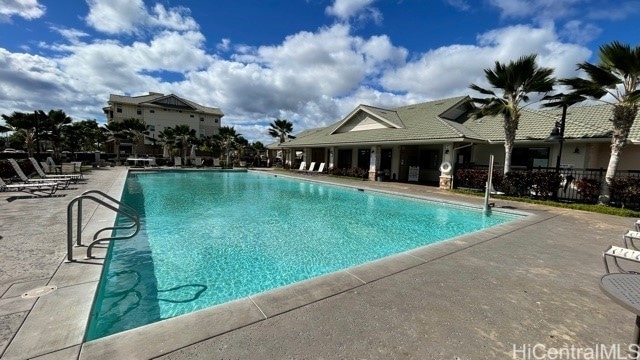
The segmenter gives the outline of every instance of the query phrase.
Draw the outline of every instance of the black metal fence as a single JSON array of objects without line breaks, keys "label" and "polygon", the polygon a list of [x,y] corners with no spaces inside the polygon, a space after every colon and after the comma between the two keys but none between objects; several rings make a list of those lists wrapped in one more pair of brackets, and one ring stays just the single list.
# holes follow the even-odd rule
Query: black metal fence
[{"label": "black metal fence", "polygon": [[[606,169],[600,168],[588,168],[584,169],[574,168],[561,168],[560,172],[562,179],[557,195],[558,201],[573,202],[590,202],[581,195],[578,191],[577,182],[581,180],[593,181],[599,184],[605,180]],[[551,167],[523,168],[513,167],[510,172],[520,172],[522,173],[534,171],[555,173],[556,169]],[[640,179],[640,170],[625,170],[616,172],[616,178],[633,178]],[[640,197],[636,199],[624,199],[624,207],[640,209]],[[622,202],[613,192],[611,200],[612,205],[620,206]],[[466,167],[475,170],[483,170],[488,171],[488,166],[477,165],[472,167]],[[454,177],[454,186],[459,188],[460,184],[457,185]]]}]

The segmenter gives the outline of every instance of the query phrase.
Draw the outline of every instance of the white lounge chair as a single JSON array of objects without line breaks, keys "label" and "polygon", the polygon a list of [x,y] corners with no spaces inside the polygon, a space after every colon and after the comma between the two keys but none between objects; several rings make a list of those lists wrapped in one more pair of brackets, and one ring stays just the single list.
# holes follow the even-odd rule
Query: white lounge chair
[{"label": "white lounge chair", "polygon": [[213,167],[221,167],[220,163],[220,159],[218,158],[214,158],[213,161]]},{"label": "white lounge chair", "polygon": [[[609,262],[613,262],[613,263],[620,272],[627,273],[638,273],[638,271],[632,271],[624,268],[620,265],[618,261],[622,259],[628,262],[634,262],[640,265],[640,251],[630,249],[611,245],[603,253],[603,259],[605,267],[606,272],[610,274]],[[640,266],[638,266],[636,270],[640,270]]]},{"label": "white lounge chair", "polygon": [[309,167],[306,171],[306,172],[310,173],[314,172],[316,162],[311,162],[310,166]]},{"label": "white lounge chair", "polygon": [[201,157],[197,156],[195,158],[195,166],[197,167],[201,167],[203,166],[203,162]]},{"label": "white lounge chair", "polygon": [[49,196],[53,195],[58,189],[58,183],[54,182],[46,182],[28,183],[10,184],[6,184],[2,178],[0,178],[0,191],[20,191],[38,195],[43,194]]},{"label": "white lounge chair", "polygon": [[306,167],[306,161],[305,163],[304,161],[300,163],[300,167],[296,170],[299,171],[304,171]]},{"label": "white lounge chair", "polygon": [[7,159],[14,169],[14,170],[23,183],[49,183],[53,182],[57,183],[59,188],[67,189],[69,185],[71,180],[70,178],[52,179],[36,179],[28,178],[23,171],[17,162],[13,158]]},{"label": "white lounge chair", "polygon": [[314,173],[321,174],[324,172],[325,163],[324,162],[320,163],[318,170]]},{"label": "white lounge chair", "polygon": [[182,158],[177,156],[175,157],[174,158],[174,167],[181,167],[182,165]]},{"label": "white lounge chair", "polygon": [[57,179],[70,179],[71,181],[78,182],[81,178],[81,174],[76,174],[54,175],[50,175],[45,173],[38,163],[35,158],[31,157],[29,159],[33,165],[33,166],[40,177],[44,179],[56,180]]}]

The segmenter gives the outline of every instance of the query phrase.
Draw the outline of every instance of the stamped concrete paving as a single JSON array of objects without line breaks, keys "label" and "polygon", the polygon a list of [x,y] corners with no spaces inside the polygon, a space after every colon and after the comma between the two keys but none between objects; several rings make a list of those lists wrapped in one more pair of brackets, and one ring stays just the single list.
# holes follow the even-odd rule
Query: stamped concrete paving
[{"label": "stamped concrete paving", "polygon": [[[215,358],[463,358],[511,358],[516,350],[540,344],[548,349],[565,347],[590,348],[620,344],[623,351],[632,337],[634,316],[606,298],[598,288],[598,280],[604,272],[601,255],[608,244],[621,244],[621,234],[633,225],[633,219],[537,206],[497,200],[497,208],[511,208],[533,214],[522,221],[399,255],[394,257],[239,301],[84,344],[81,336],[86,320],[71,319],[61,312],[86,312],[100,266],[96,263],[64,263],[66,232],[66,206],[72,198],[88,189],[99,189],[118,194],[125,172],[123,167],[92,171],[86,183],[62,193],[66,196],[43,199],[10,198],[20,193],[0,193],[0,354],[6,359],[42,357],[49,359],[100,358],[160,358],[167,359]],[[321,178],[354,186],[475,204],[481,203],[480,198],[455,195],[428,187],[397,183],[352,182]],[[86,227],[97,228],[96,222],[109,222],[109,216],[92,204],[85,204]],[[59,290],[37,299],[22,299],[20,294],[43,285],[57,285]]]}]

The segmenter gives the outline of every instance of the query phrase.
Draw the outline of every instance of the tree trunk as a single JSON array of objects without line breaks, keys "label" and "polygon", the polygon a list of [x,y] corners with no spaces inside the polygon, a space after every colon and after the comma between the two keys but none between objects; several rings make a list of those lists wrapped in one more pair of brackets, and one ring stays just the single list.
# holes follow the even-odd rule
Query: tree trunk
[{"label": "tree trunk", "polygon": [[600,195],[598,199],[598,203],[602,205],[608,205],[610,202],[610,187],[616,173],[619,161],[620,155],[624,142],[621,143],[620,140],[614,137],[611,147],[611,153],[610,158],[605,177],[605,180],[601,183]]},{"label": "tree trunk", "polygon": [[601,185],[600,194],[597,202],[602,205],[609,205],[611,198],[610,187],[615,176],[623,147],[625,146],[631,127],[638,112],[638,105],[627,106],[623,105],[615,105],[613,109],[613,132],[610,158],[605,178]]},{"label": "tree trunk", "polygon": [[512,152],[514,145],[516,134],[518,119],[511,119],[507,114],[504,117],[505,140],[504,147],[505,151],[504,162],[503,174],[506,175],[510,170],[511,164]]}]

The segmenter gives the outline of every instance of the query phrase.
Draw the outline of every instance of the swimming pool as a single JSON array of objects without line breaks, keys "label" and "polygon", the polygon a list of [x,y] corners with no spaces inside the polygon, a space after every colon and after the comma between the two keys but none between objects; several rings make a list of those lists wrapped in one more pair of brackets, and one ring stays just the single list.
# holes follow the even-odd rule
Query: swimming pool
[{"label": "swimming pool", "polygon": [[90,340],[226,302],[357,265],[513,220],[517,215],[496,213],[486,217],[480,209],[442,204],[415,199],[285,178],[260,173],[186,172],[130,173],[121,199],[141,212],[142,230],[134,239],[114,242],[110,247],[87,333]]}]

